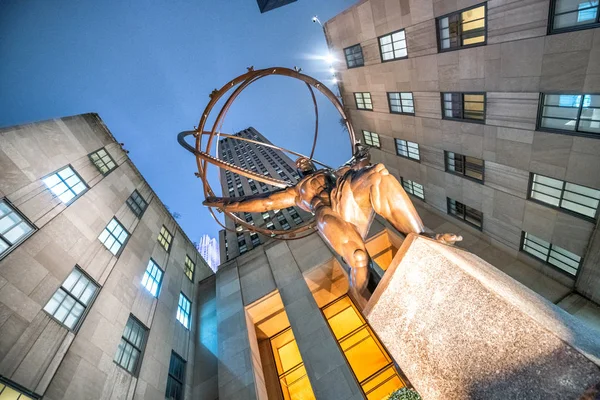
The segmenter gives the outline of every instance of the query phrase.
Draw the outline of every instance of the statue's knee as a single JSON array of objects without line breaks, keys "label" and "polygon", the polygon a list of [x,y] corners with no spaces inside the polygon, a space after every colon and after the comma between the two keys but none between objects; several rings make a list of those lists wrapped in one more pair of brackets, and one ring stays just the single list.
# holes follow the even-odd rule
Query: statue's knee
[{"label": "statue's knee", "polygon": [[364,250],[362,249],[358,249],[356,250],[355,250],[353,255],[355,267],[360,268],[364,268],[368,267],[369,259],[368,253]]}]

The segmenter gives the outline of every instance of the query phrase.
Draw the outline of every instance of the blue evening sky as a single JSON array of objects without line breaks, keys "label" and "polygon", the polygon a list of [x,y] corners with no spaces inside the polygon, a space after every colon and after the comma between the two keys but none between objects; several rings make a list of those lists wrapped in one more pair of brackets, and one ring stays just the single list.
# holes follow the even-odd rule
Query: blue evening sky
[{"label": "blue evening sky", "polygon": [[[310,18],[316,14],[324,22],[353,4],[354,0],[302,0],[261,15],[255,0],[104,0],[100,1],[60,0],[0,0],[0,127],[96,111],[117,139],[124,143],[130,157],[165,204],[182,216],[178,221],[190,238],[196,242],[204,232],[215,237],[219,228],[203,205],[201,182],[194,177],[195,163],[193,156],[177,144],[176,133],[193,129],[209,99],[209,93],[253,65],[257,69],[273,66],[302,67],[304,72],[330,85],[329,66],[321,57],[328,53],[323,32]],[[256,82],[241,95],[231,109],[223,127],[223,132],[235,132],[252,125],[276,144],[305,153],[309,151],[314,129],[314,111],[308,90],[302,83],[286,78],[270,77]],[[320,96],[320,134],[315,158],[336,166],[350,157],[350,146],[334,109]],[[212,182],[217,176],[213,167]]]}]

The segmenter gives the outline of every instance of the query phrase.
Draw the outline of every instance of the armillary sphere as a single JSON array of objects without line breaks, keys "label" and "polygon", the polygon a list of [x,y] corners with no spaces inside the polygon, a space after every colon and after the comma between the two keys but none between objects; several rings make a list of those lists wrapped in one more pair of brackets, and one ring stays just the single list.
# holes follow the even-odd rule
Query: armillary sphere
[{"label": "armillary sphere", "polygon": [[[281,67],[275,67],[257,70],[250,66],[247,72],[235,78],[219,89],[215,89],[210,95],[210,100],[201,117],[196,130],[179,132],[178,141],[183,147],[195,155],[198,169],[196,175],[202,180],[205,198],[209,196],[215,196],[214,192],[207,179],[207,169],[209,164],[232,172],[251,179],[283,189],[292,185],[288,182],[263,175],[219,159],[217,153],[211,155],[211,147],[216,137],[217,142],[221,137],[236,140],[250,142],[255,144],[280,150],[292,155],[300,157],[307,157],[315,163],[327,168],[331,168],[313,158],[318,136],[318,107],[313,88],[317,90],[330,100],[342,117],[346,126],[352,151],[354,151],[356,140],[352,125],[340,102],[333,92],[325,85],[319,81],[302,73],[298,70]],[[305,156],[292,150],[242,137],[220,132],[225,117],[232,104],[242,91],[252,83],[262,78],[275,75],[284,76],[303,81],[309,90],[315,108],[315,129],[312,148],[309,156]],[[290,230],[272,230],[254,226],[230,212],[222,211],[229,217],[248,231],[256,232],[279,239],[287,240],[305,237],[315,232],[313,219]],[[220,110],[211,130],[204,130],[207,120],[217,102],[231,90],[233,90]],[[217,218],[212,207],[209,208],[210,213],[220,226],[229,231],[233,231]],[[185,141],[187,136],[195,136],[195,147]]]}]

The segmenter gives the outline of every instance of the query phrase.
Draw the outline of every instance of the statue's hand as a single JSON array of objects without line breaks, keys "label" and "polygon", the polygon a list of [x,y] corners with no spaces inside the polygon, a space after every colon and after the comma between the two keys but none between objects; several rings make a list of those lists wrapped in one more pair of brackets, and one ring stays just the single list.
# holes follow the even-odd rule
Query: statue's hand
[{"label": "statue's hand", "polygon": [[460,235],[449,233],[446,233],[442,234],[436,234],[435,236],[435,240],[441,243],[447,244],[450,245],[454,245],[456,242],[464,240],[462,239],[464,238]]}]

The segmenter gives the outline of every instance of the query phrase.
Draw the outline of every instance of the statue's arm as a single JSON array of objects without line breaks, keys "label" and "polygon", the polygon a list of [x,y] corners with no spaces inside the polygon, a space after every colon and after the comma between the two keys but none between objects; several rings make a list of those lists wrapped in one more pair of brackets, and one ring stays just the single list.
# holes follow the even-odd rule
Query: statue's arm
[{"label": "statue's arm", "polygon": [[296,193],[295,187],[291,187],[286,189],[274,192],[249,196],[245,196],[236,198],[208,197],[203,203],[203,205],[217,208],[231,212],[263,212],[271,210],[286,208],[295,205]]}]

